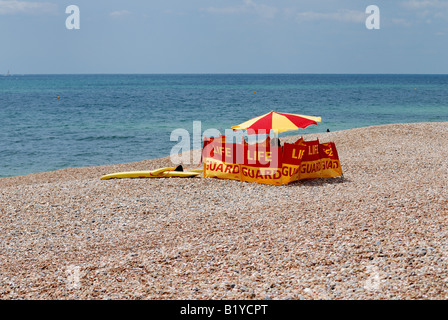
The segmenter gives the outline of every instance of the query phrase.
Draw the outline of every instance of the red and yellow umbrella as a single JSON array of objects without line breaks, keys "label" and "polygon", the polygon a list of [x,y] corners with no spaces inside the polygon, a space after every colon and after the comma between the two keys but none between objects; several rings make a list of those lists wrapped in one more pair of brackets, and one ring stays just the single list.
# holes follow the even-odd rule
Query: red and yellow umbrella
[{"label": "red and yellow umbrella", "polygon": [[231,127],[234,130],[248,130],[247,133],[250,134],[268,134],[272,129],[275,133],[279,133],[292,130],[297,130],[301,128],[305,128],[310,125],[318,123],[316,122],[321,122],[321,117],[317,117],[304,115],[273,112],[273,111],[266,114],[257,117],[242,123],[239,125]]}]

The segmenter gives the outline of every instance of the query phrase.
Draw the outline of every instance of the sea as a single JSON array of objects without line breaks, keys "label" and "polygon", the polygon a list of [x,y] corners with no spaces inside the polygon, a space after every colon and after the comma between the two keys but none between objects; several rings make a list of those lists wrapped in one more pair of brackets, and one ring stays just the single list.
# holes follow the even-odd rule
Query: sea
[{"label": "sea", "polygon": [[396,123],[431,122],[448,122],[448,75],[344,74],[97,74],[55,75],[12,75],[0,77],[0,178],[74,167],[96,166],[132,162],[168,156],[186,135],[192,148],[196,137],[218,132],[224,134],[232,127],[257,116],[273,111],[322,117],[322,122],[303,129],[281,133],[280,137]]}]

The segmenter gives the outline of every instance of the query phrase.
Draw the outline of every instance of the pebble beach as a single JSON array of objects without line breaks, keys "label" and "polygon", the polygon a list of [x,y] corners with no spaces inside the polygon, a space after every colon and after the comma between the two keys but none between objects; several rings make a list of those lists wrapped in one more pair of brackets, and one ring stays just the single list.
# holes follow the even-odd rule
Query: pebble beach
[{"label": "pebble beach", "polygon": [[[162,300],[196,299],[219,300],[223,299],[362,300],[447,300],[448,293],[448,122],[392,124],[305,135],[304,140],[335,141],[344,177],[306,180],[280,186],[199,177],[187,178],[127,179],[99,180],[101,176],[112,172],[156,169],[172,165],[169,157],[132,163],[94,167],[73,168],[0,179],[0,299],[45,300],[49,299],[118,300],[158,299]],[[301,135],[281,138],[282,142],[294,142]],[[196,164],[184,164],[185,169],[195,168]]]}]

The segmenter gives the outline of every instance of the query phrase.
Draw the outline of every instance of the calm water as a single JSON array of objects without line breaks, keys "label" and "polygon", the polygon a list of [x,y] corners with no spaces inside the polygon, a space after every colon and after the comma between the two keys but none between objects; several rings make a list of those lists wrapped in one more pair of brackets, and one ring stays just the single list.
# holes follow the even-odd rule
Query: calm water
[{"label": "calm water", "polygon": [[306,129],[282,134],[287,135],[338,130],[391,123],[448,121],[448,75],[294,75],[290,74],[246,75],[200,75],[24,75],[0,76],[0,177],[12,176],[71,167],[92,166],[136,161],[167,156],[178,141],[170,141],[170,134],[174,129],[183,128],[192,134],[193,121],[201,121],[201,132],[215,127],[224,134],[225,129],[259,115],[272,111],[295,113],[322,117],[322,122]]}]

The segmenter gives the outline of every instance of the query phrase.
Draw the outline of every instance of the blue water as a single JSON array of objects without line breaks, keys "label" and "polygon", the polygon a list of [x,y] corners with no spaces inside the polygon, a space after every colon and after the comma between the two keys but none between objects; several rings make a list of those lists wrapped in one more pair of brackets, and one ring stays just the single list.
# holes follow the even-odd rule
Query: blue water
[{"label": "blue water", "polygon": [[137,161],[167,156],[178,141],[170,141],[170,134],[174,129],[183,128],[193,135],[193,121],[200,121],[201,132],[214,127],[224,134],[226,129],[259,115],[272,111],[304,114],[322,117],[322,123],[299,131],[292,131],[281,135],[304,134],[329,130],[334,131],[360,127],[392,123],[448,121],[448,75],[309,75],[281,74],[200,74],[194,75],[13,75],[8,77],[0,76],[0,177],[5,177],[72,167],[93,166]]}]

